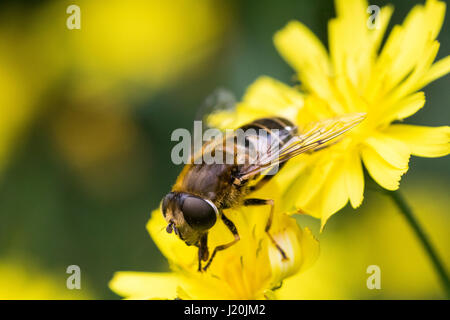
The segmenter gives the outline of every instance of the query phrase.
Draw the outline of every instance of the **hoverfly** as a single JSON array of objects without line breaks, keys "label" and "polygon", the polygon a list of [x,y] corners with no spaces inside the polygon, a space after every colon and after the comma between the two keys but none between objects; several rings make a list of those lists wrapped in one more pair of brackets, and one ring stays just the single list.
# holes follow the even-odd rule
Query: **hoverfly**
[{"label": "hoverfly", "polygon": [[[315,151],[323,148],[336,141],[335,139],[361,122],[365,117],[365,113],[354,113],[339,117],[323,120],[309,125],[310,129],[302,133],[293,123],[286,119],[277,117],[259,119],[239,128],[244,131],[252,129],[266,132],[265,141],[270,143],[260,144],[261,139],[259,134],[245,136],[244,143],[238,143],[235,136],[226,136],[221,140],[205,143],[201,151],[191,157],[190,162],[186,164],[176,181],[171,192],[164,197],[161,204],[162,213],[168,224],[165,230],[169,233],[173,232],[188,245],[198,246],[198,271],[206,271],[218,251],[225,250],[240,240],[239,234],[233,222],[225,216],[222,210],[242,206],[256,206],[269,205],[271,210],[265,228],[266,234],[279,251],[283,259],[288,259],[284,251],[269,234],[274,212],[274,201],[270,199],[261,199],[249,197],[252,193],[260,188],[276,174],[265,174],[269,170],[277,166],[281,168],[288,160],[302,153]],[[233,235],[235,240],[216,247],[210,256],[207,245],[208,232],[220,218]],[[232,153],[232,163],[215,163],[209,164],[204,161],[194,161],[197,157],[201,157],[207,148],[211,151],[223,151],[225,155]],[[247,151],[250,147],[256,150],[256,157],[251,161],[238,162],[236,149]],[[277,146],[277,152],[273,152],[274,146]],[[202,267],[202,261],[207,263]]]}]

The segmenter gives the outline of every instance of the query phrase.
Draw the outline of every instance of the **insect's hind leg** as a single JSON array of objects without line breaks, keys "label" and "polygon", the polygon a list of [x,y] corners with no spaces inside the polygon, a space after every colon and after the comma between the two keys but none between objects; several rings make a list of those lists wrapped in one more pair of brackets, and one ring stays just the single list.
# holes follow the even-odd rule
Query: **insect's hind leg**
[{"label": "insect's hind leg", "polygon": [[276,247],[280,253],[282,257],[283,260],[287,260],[288,258],[285,252],[279,245],[275,240],[270,233],[270,229],[272,224],[274,212],[274,201],[271,199],[264,199],[250,198],[244,200],[244,206],[253,206],[270,205],[271,208],[270,211],[269,217],[265,227],[265,231],[271,241]]},{"label": "insect's hind leg", "polygon": [[218,251],[224,250],[230,247],[240,240],[240,237],[236,228],[233,222],[226,217],[222,212],[221,214],[221,218],[224,223],[233,235],[234,236],[234,240],[226,244],[216,246],[212,254],[207,263],[203,268],[203,272],[204,270],[205,272],[210,265],[213,259]]}]

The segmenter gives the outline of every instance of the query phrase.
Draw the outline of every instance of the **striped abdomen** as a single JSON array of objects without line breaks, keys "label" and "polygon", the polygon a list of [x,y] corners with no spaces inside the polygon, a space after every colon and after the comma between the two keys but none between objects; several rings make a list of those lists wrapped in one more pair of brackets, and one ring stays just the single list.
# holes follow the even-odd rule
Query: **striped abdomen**
[{"label": "striped abdomen", "polygon": [[[277,154],[281,147],[287,143],[297,135],[297,127],[290,121],[284,118],[276,117],[271,118],[261,118],[241,127],[243,131],[248,132],[252,129],[256,131],[256,136],[250,136],[249,142],[245,147],[247,150],[253,148],[257,151],[251,157],[250,155],[249,164],[241,167],[241,171],[248,171],[248,166],[253,166],[258,167],[259,163],[263,162],[263,159],[270,157],[278,158]],[[281,163],[278,167],[272,168],[277,171],[264,175],[257,183],[252,186],[252,190],[256,190],[272,178],[275,173],[283,167],[285,163]],[[257,180],[260,176],[254,176],[252,180]]]}]

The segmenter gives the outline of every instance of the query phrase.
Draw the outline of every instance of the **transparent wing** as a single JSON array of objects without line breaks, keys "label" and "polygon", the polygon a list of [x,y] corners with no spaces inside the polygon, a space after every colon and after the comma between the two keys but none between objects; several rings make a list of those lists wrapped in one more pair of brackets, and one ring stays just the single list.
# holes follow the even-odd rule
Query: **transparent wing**
[{"label": "transparent wing", "polygon": [[230,110],[234,108],[237,102],[237,100],[233,92],[225,88],[219,87],[212,92],[205,100],[204,102],[197,111],[195,120],[204,122],[206,128],[206,117],[209,115],[222,110]]},{"label": "transparent wing", "polygon": [[[212,92],[205,100],[199,108],[196,113],[194,121],[194,127],[192,128],[192,132],[196,132],[201,131],[200,134],[194,134],[194,138],[191,143],[191,147],[193,158],[198,157],[198,153],[201,152],[201,148],[197,147],[203,145],[203,140],[202,140],[204,132],[209,129],[214,129],[209,126],[206,120],[207,116],[216,112],[223,110],[230,110],[234,108],[236,104],[236,99],[234,94],[230,91],[224,88],[219,87]],[[200,126],[202,128],[199,130],[195,130],[196,126]],[[218,143],[216,140],[214,143]]]},{"label": "transparent wing", "polygon": [[298,155],[306,152],[319,150],[327,146],[336,141],[335,139],[351,129],[365,119],[366,113],[353,113],[329,119],[327,119],[312,123],[305,128],[302,133],[294,136],[280,147],[277,141],[268,147],[266,153],[241,170],[240,179],[246,180],[256,175],[267,171],[274,167],[279,165]]}]

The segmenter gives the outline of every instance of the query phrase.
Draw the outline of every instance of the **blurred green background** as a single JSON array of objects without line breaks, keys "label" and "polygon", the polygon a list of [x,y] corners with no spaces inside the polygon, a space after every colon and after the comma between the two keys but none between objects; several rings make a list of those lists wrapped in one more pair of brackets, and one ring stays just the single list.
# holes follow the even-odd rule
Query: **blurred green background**
[{"label": "blurred green background", "polygon": [[[333,2],[329,0],[303,1],[236,0],[112,1],[11,1],[0,3],[0,298],[119,298],[106,286],[116,270],[165,271],[169,267],[147,234],[145,226],[151,212],[170,188],[181,168],[172,164],[170,133],[177,128],[190,128],[199,108],[207,97],[218,87],[228,88],[240,98],[247,86],[260,75],[268,75],[292,84],[293,70],[279,57],[272,43],[272,34],[292,19],[300,20],[313,30],[325,44],[327,20],[334,16]],[[442,291],[421,247],[392,204],[376,191],[366,189],[364,206],[357,211],[347,208],[332,218],[323,234],[318,233],[319,221],[306,217],[299,218],[301,224],[310,226],[321,241],[322,255],[316,266],[296,280],[299,291],[298,298],[426,298],[443,298]],[[450,266],[449,205],[448,195],[450,172],[448,158],[422,159],[412,157],[409,172],[402,178],[401,189],[417,213],[446,264]],[[446,76],[425,88],[427,100],[425,107],[406,122],[435,126],[449,124],[450,77]],[[66,267],[73,264],[81,266],[82,290],[66,290]],[[381,290],[368,290],[366,269],[371,263],[381,266]],[[66,7],[75,3],[81,7],[81,30],[68,30]],[[416,1],[391,1],[396,9],[389,27],[401,22]],[[447,19],[438,38],[442,44],[437,59],[450,53],[450,23]],[[388,1],[377,1],[370,4],[385,5]]]}]

